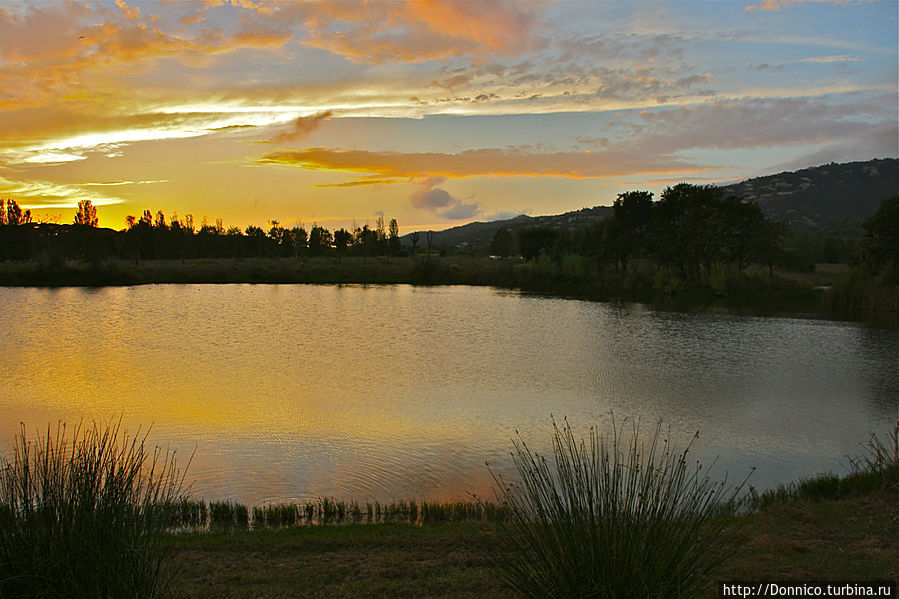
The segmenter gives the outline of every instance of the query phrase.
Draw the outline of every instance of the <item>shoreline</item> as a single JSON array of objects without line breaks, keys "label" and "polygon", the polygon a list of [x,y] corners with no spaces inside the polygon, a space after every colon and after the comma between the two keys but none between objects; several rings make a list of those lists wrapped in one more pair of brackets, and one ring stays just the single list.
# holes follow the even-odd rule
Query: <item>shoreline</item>
[{"label": "shoreline", "polygon": [[[502,551],[502,523],[487,521],[451,521],[422,525],[399,523],[296,526],[255,530],[223,529],[167,536],[172,561],[178,564],[172,591],[184,598],[243,597],[430,597],[481,599],[508,597],[511,591],[492,572],[497,553]],[[838,497],[781,497],[750,513],[732,516],[723,534],[737,549],[701,587],[706,590],[697,597],[718,597],[718,583],[723,580],[812,580],[899,581],[899,520],[894,516],[899,489],[895,486]]]},{"label": "shoreline", "polygon": [[658,283],[651,272],[596,272],[581,264],[581,269],[549,262],[532,263],[467,256],[428,257],[360,258],[230,258],[131,261],[119,259],[90,263],[72,261],[53,264],[36,261],[0,263],[0,288],[116,287],[161,284],[264,284],[474,286],[518,291],[526,294],[589,301],[645,304],[653,308],[681,312],[725,310],[746,315],[805,317],[862,322],[889,328],[899,328],[899,289],[877,293],[848,281],[847,270],[824,265],[814,273],[776,273],[774,278],[755,272],[728,273],[726,279],[687,283],[680,281]]}]

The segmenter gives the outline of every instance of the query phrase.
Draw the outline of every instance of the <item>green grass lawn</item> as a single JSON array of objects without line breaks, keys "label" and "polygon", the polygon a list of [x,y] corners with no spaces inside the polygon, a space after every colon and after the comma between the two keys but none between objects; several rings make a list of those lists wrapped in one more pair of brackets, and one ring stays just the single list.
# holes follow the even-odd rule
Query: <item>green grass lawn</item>
[{"label": "green grass lawn", "polygon": [[[491,571],[491,560],[498,548],[496,524],[469,522],[423,526],[395,524],[299,527],[254,532],[189,534],[172,537],[172,561],[181,569],[174,588],[175,596],[189,598],[360,597],[404,597],[485,598],[510,596],[510,592]],[[739,549],[708,584],[707,598],[718,597],[717,580],[878,580],[899,578],[899,488],[837,500],[795,500],[770,504],[764,510],[736,518],[727,533]]]}]

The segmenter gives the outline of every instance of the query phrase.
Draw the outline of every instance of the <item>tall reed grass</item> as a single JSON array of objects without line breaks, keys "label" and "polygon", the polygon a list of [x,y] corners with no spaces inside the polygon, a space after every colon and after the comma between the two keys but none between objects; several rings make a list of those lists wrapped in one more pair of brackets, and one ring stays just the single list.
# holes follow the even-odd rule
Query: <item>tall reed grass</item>
[{"label": "tall reed grass", "polygon": [[689,444],[681,453],[673,449],[660,423],[648,443],[641,442],[639,425],[618,426],[613,419],[613,436],[608,440],[592,427],[586,439],[577,439],[567,422],[561,428],[553,421],[552,454],[549,459],[532,451],[521,437],[514,441],[513,460],[520,480],[508,484],[501,474],[494,473],[498,498],[509,507],[510,519],[499,524],[504,549],[496,555],[498,571],[521,596],[610,599],[692,597],[715,566],[725,559],[732,549],[721,533],[728,521],[725,515],[734,509],[743,484],[731,488],[724,482],[713,482],[699,465],[688,465]]},{"label": "tall reed grass", "polygon": [[152,598],[165,596],[172,576],[166,564],[167,546],[160,536],[171,520],[171,506],[181,504],[188,496],[183,475],[176,465],[174,453],[146,447],[147,434],[128,435],[119,422],[105,426],[94,423],[91,427],[58,425],[32,442],[22,424],[10,458],[0,458],[0,597]]}]

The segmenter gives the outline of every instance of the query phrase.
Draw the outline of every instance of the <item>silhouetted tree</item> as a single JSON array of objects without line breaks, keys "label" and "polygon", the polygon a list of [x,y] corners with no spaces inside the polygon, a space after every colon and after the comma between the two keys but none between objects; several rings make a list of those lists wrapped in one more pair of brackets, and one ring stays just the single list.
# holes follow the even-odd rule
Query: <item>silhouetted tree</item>
[{"label": "silhouetted tree", "polygon": [[23,211],[19,206],[16,201],[12,199],[8,199],[6,202],[6,225],[15,226],[32,223],[32,215],[29,209]]},{"label": "silhouetted tree", "polygon": [[314,224],[309,234],[309,254],[314,257],[324,255],[328,253],[332,247],[333,241],[332,235],[329,230],[320,226]]},{"label": "silhouetted tree", "polygon": [[489,250],[490,254],[504,258],[511,256],[515,250],[515,240],[514,236],[509,229],[505,227],[501,227],[494,233],[489,246]]},{"label": "silhouetted tree", "polygon": [[402,245],[400,240],[398,224],[397,220],[394,218],[389,221],[388,230],[388,251],[389,255],[399,255],[402,251]]},{"label": "silhouetted tree", "polygon": [[[264,255],[265,251],[265,246],[266,236],[264,231],[259,227],[250,225],[245,230],[246,237],[252,252],[255,256],[260,257]],[[202,231],[207,227],[203,227]]]},{"label": "silhouetted tree", "polygon": [[95,208],[90,200],[80,200],[78,203],[78,208],[74,218],[74,224],[94,227],[98,227],[98,216],[96,206]]},{"label": "silhouetted tree", "polygon": [[346,252],[348,245],[352,242],[353,236],[350,232],[343,228],[342,228],[335,231],[333,235],[333,241],[339,261],[342,263],[342,257]]},{"label": "silhouetted tree", "polygon": [[863,244],[866,261],[871,266],[880,267],[884,266],[895,276],[899,275],[899,196],[895,196],[882,201],[877,212],[864,222],[864,227],[866,234]]},{"label": "silhouetted tree", "polygon": [[560,257],[561,249],[559,246],[560,236],[557,232],[551,229],[538,227],[530,227],[517,232],[519,252],[525,260],[530,261],[539,257],[542,253],[556,258]]},{"label": "silhouetted tree", "polygon": [[359,249],[364,259],[365,264],[367,261],[367,257],[377,254],[377,235],[376,231],[370,229],[366,223],[361,229],[357,227],[354,233],[354,240],[355,244]]},{"label": "silhouetted tree", "polygon": [[620,194],[613,204],[613,223],[608,240],[616,259],[616,267],[626,271],[629,257],[649,251],[650,233],[653,221],[653,210],[652,193],[644,191],[631,191]]},{"label": "silhouetted tree", "polygon": [[385,255],[387,251],[387,234],[385,224],[385,220],[383,215],[379,215],[376,221],[376,226],[375,230],[376,238],[376,255]]},{"label": "silhouetted tree", "polygon": [[294,241],[294,254],[295,258],[305,257],[308,243],[308,232],[301,226],[294,226],[291,230]]}]

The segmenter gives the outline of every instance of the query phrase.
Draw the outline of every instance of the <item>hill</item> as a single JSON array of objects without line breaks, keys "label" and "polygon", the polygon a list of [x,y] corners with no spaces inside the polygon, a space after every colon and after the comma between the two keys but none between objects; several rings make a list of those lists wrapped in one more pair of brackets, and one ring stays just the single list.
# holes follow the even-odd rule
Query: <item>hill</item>
[{"label": "hill", "polygon": [[[432,243],[434,247],[455,247],[482,251],[486,251],[496,231],[504,226],[513,232],[530,227],[537,227],[573,231],[590,225],[612,215],[611,206],[597,206],[561,214],[533,217],[523,214],[510,219],[485,222],[474,222],[433,233]],[[426,232],[420,232],[419,247],[426,247]],[[411,245],[410,234],[401,237],[404,245]]]},{"label": "hill", "polygon": [[[862,222],[875,213],[883,199],[899,194],[899,159],[888,158],[841,164],[833,163],[792,172],[786,172],[750,179],[722,187],[726,192],[758,204],[769,218],[787,223],[794,227],[807,228],[834,235],[857,237],[863,234]],[[436,247],[456,247],[485,252],[495,232],[503,226],[514,232],[527,227],[542,227],[572,231],[595,223],[613,214],[611,206],[596,206],[558,215],[531,217],[523,214],[511,219],[486,222],[476,222],[433,233],[432,244]],[[426,247],[426,232],[420,232],[419,247]],[[411,245],[410,234],[401,238],[405,245]]]},{"label": "hill", "polygon": [[751,179],[724,187],[729,193],[758,204],[769,218],[787,223],[792,226],[817,230],[830,234],[856,237],[863,234],[862,222],[876,212],[882,200],[899,194],[899,159],[876,159],[870,161],[839,164],[833,163],[792,172],[784,172],[773,175]]}]

